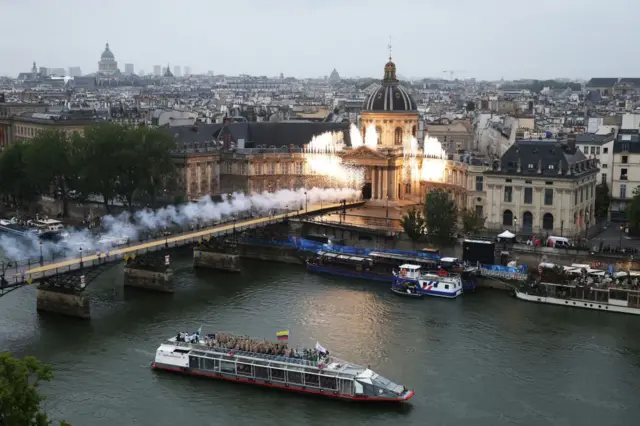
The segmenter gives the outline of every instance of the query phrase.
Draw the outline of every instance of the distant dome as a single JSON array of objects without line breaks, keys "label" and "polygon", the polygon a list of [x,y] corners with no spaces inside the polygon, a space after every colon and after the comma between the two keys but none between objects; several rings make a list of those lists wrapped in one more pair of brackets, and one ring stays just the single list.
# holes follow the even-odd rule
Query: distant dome
[{"label": "distant dome", "polygon": [[109,45],[107,42],[106,45],[105,49],[102,54],[101,57],[102,60],[111,60],[115,59],[113,54],[110,50]]},{"label": "distant dome", "polygon": [[390,60],[385,66],[385,74],[380,86],[371,93],[365,100],[362,107],[363,111],[417,111],[417,104],[406,88],[400,85],[396,77],[396,65]]}]

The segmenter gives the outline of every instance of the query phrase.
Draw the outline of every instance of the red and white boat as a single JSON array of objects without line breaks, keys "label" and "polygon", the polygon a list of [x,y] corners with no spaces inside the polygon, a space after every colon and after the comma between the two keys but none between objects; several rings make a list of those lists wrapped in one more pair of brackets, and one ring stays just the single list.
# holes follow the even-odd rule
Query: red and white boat
[{"label": "red and white boat", "polygon": [[[414,391],[392,382],[367,368],[341,361],[334,357],[318,343],[314,350],[295,351],[287,347],[285,343],[269,343],[265,341],[232,336],[233,344],[229,345],[228,333],[223,340],[212,333],[202,338],[199,331],[191,335],[181,333],[162,344],[157,350],[152,367],[156,369],[274,388],[347,400],[374,402],[405,402],[413,397]],[[252,350],[237,350],[238,346]]]}]

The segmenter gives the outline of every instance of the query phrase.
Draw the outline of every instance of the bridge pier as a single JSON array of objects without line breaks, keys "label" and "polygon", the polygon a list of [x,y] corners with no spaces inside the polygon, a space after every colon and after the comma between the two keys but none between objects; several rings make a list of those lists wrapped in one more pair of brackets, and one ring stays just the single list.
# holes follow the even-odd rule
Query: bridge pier
[{"label": "bridge pier", "polygon": [[193,264],[194,268],[206,268],[222,270],[234,272],[241,272],[240,261],[240,256],[236,254],[221,253],[205,246],[196,246],[193,250]]},{"label": "bridge pier", "polygon": [[124,285],[127,286],[161,292],[170,293],[174,293],[173,270],[169,268],[170,259],[168,255],[161,256],[151,253],[138,256],[125,257],[124,278]]},{"label": "bridge pier", "polygon": [[47,287],[39,287],[37,291],[36,301],[37,305],[37,311],[42,312],[47,312],[88,319],[90,316],[90,302],[84,291],[80,290],[66,289],[59,289]]}]

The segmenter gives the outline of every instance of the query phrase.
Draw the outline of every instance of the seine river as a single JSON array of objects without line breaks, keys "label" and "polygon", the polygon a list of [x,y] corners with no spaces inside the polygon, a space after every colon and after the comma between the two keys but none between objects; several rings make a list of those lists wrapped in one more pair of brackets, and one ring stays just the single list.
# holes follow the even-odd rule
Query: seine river
[{"label": "seine river", "polygon": [[[640,416],[640,317],[583,311],[520,302],[501,292],[487,290],[452,301],[435,299],[407,300],[390,293],[386,285],[309,274],[299,266],[244,261],[244,272],[237,275],[208,271],[193,271],[190,257],[174,259],[176,293],[169,295],[122,289],[121,265],[90,286],[93,320],[86,321],[35,314],[35,288],[24,288],[0,299],[0,347],[21,356],[29,353],[54,366],[55,380],[43,388],[48,396],[47,409],[53,417],[70,421],[74,425],[340,425],[536,425],[636,425]],[[149,366],[159,342],[179,331],[193,331],[202,325],[204,332],[225,331],[272,338],[280,329],[291,329],[291,343],[312,347],[316,340],[346,360],[371,366],[376,372],[417,391],[410,404],[400,407],[382,407],[322,399],[243,385],[153,372]]]}]

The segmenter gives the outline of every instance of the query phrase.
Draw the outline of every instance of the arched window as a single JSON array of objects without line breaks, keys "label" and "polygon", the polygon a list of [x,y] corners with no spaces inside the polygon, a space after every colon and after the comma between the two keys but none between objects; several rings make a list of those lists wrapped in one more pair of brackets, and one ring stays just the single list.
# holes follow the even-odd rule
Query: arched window
[{"label": "arched window", "polygon": [[413,137],[417,137],[417,127],[414,125],[412,128],[412,135]]},{"label": "arched window", "polygon": [[546,213],[543,217],[543,229],[548,230],[553,230],[554,223],[554,219],[552,214],[550,213]]},{"label": "arched window", "polygon": [[379,146],[382,142],[382,128],[379,126],[376,127],[377,137],[377,143]]},{"label": "arched window", "polygon": [[522,225],[523,232],[528,234],[533,232],[533,216],[531,212],[528,211],[523,214],[523,218]]},{"label": "arched window", "polygon": [[513,214],[511,210],[505,210],[503,214],[503,225],[508,226],[512,226],[513,224]]},{"label": "arched window", "polygon": [[395,129],[394,136],[394,144],[397,145],[402,145],[403,132],[401,128],[399,127]]}]

